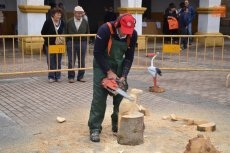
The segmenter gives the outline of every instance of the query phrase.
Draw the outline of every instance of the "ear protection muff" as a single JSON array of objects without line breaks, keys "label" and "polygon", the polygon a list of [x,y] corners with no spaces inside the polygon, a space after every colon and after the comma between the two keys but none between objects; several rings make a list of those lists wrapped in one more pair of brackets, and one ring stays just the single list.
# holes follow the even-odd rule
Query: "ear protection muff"
[{"label": "ear protection muff", "polygon": [[[120,22],[123,17],[130,15],[131,14],[125,13],[127,14],[124,14],[118,17],[116,21],[114,23],[115,28],[117,28],[121,27],[121,26]],[[134,26],[136,23],[136,19],[131,15],[133,17],[134,21]]]}]

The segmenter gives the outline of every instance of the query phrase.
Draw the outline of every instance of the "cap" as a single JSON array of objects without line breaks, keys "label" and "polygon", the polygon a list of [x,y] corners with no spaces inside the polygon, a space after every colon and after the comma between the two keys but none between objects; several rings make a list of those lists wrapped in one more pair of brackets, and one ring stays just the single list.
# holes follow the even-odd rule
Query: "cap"
[{"label": "cap", "polygon": [[136,22],[134,17],[130,14],[126,14],[124,15],[120,18],[121,32],[125,34],[132,34],[135,26],[135,22]]},{"label": "cap", "polygon": [[84,12],[83,8],[80,6],[76,6],[74,9],[74,11],[80,12]]}]

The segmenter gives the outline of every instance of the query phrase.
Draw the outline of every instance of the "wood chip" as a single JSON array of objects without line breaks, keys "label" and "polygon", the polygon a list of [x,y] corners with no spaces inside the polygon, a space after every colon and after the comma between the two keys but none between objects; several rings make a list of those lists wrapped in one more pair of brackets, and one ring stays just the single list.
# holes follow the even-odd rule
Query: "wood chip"
[{"label": "wood chip", "polygon": [[66,121],[66,119],[62,117],[57,117],[56,121],[57,119],[57,122],[62,123]]}]

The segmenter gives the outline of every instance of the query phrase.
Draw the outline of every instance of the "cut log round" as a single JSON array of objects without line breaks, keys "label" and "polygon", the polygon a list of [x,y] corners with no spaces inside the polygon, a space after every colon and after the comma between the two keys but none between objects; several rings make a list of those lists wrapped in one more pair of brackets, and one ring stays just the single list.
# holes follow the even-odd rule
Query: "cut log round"
[{"label": "cut log round", "polygon": [[210,123],[201,124],[197,125],[197,130],[200,131],[204,131],[209,132],[217,130],[216,129],[216,124],[213,122],[208,122]]},{"label": "cut log round", "polygon": [[117,138],[117,142],[120,144],[125,145],[138,145],[143,143],[144,142],[143,138],[144,139],[143,135],[144,131],[144,116],[143,114],[139,112],[135,112],[135,113],[127,115],[125,115],[121,117],[120,126],[118,130]]}]

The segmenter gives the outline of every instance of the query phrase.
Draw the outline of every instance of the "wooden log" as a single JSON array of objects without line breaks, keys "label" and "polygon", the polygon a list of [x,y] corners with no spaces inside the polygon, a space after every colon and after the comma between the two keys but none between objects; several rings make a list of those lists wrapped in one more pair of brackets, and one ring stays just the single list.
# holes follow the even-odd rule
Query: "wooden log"
[{"label": "wooden log", "polygon": [[182,120],[183,121],[188,125],[197,125],[209,123],[209,121],[194,119],[190,118],[186,118],[179,116],[178,116],[174,114],[170,114],[169,118],[173,121],[177,121]]},{"label": "wooden log", "polygon": [[144,116],[143,114],[139,112],[135,112],[135,113],[127,115],[122,116],[120,122],[120,126],[118,130],[117,138],[117,142],[120,144],[125,145],[138,145],[143,143],[144,141],[143,132],[144,134]]},{"label": "wooden log", "polygon": [[208,122],[210,123],[201,124],[197,125],[197,130],[200,131],[204,131],[209,132],[217,130],[216,129],[216,124],[213,122]]},{"label": "wooden log", "polygon": [[210,138],[207,138],[202,135],[198,135],[197,137],[190,139],[189,138],[189,142],[186,146],[186,151],[185,149],[184,153],[220,153],[220,151],[218,151],[212,143],[211,144]]}]

